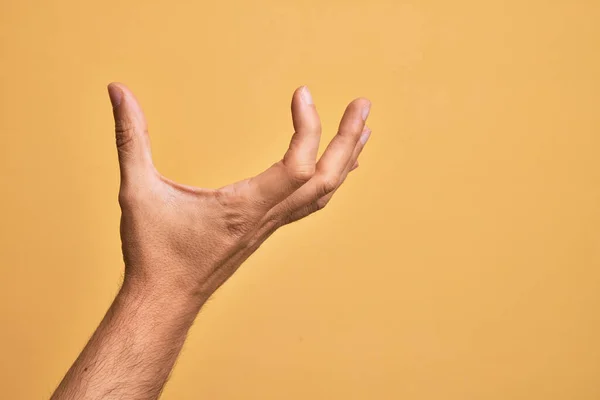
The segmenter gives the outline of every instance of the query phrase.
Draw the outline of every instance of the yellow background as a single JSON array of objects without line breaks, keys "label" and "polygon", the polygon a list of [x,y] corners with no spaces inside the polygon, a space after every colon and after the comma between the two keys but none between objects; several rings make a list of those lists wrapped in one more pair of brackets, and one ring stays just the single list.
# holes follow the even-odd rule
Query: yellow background
[{"label": "yellow background", "polygon": [[599,1],[280,1],[1,1],[0,6],[0,161],[1,181],[0,380],[3,399],[35,399],[48,397],[96,327],[118,289],[122,268],[118,230],[118,173],[111,112],[105,87],[111,80],[126,82],[139,97],[148,117],[156,165],[163,174],[183,183],[215,188],[259,172],[284,154],[291,131],[289,104],[293,90],[304,83],[310,87],[325,124],[324,140],[331,138],[347,101],[363,95],[374,101],[370,122],[373,134],[357,169],[324,212],[284,229],[268,241],[201,311],[163,396],[169,399],[600,399],[600,158],[600,5]]}]

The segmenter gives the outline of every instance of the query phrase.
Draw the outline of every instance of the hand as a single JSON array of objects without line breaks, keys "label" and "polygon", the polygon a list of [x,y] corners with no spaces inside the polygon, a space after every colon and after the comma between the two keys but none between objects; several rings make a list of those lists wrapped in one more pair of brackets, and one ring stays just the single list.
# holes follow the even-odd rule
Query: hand
[{"label": "hand", "polygon": [[178,184],[160,175],[153,166],[145,118],[133,94],[124,85],[112,84],[108,87],[115,118],[116,136],[121,176],[119,199],[122,211],[121,235],[125,267],[125,279],[122,287],[97,329],[54,393],[52,399],[154,399],[158,398],[184,342],[186,334],[202,304],[241,264],[263,241],[279,227],[304,217],[324,207],[351,170],[358,166],[357,159],[370,133],[365,123],[371,103],[364,99],[357,99],[347,107],[336,135],[317,163],[316,159],[320,136],[320,121],[307,88],[300,88],[295,92],[292,102],[292,114],[295,131],[288,150],[282,159],[258,176],[218,189],[203,189]]},{"label": "hand", "polygon": [[364,126],[370,109],[370,101],[360,98],[350,103],[342,117],[338,132],[320,159],[316,161],[321,132],[320,120],[307,87],[300,88],[293,94],[292,113],[294,131],[289,148],[282,159],[257,176],[217,189],[196,188],[176,183],[160,175],[153,165],[146,121],[140,106],[132,93],[124,85],[112,83],[108,88],[114,112],[121,179],[119,202],[122,210],[121,227],[122,246],[125,265],[125,285],[148,288],[158,293],[191,295],[203,302],[279,227],[302,218],[324,207],[350,171],[358,166],[357,159],[370,135],[370,129]]}]

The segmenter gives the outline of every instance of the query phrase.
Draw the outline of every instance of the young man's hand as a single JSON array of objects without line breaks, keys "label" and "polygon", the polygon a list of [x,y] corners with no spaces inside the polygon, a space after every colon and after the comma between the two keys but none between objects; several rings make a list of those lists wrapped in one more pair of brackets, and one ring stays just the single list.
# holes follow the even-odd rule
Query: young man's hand
[{"label": "young man's hand", "polygon": [[125,278],[127,284],[141,285],[150,290],[187,294],[205,299],[221,285],[260,244],[279,227],[304,217],[324,207],[349,172],[358,165],[357,159],[371,131],[365,126],[371,103],[365,99],[358,99],[349,104],[342,118],[338,133],[317,162],[317,155],[321,132],[320,120],[308,89],[302,86],[293,94],[292,113],[294,131],[289,148],[282,158],[260,175],[217,189],[205,189],[181,185],[162,176],[153,166],[146,122],[140,106],[131,92],[122,84],[110,84],[109,91],[114,110],[117,146],[121,171],[120,203],[122,210],[121,232],[126,269]]},{"label": "young man's hand", "polygon": [[371,132],[365,125],[370,107],[368,99],[358,99],[349,104],[342,118],[338,132],[318,161],[317,155],[321,130],[319,118],[308,89],[303,87],[295,92],[292,102],[292,118],[295,131],[284,157],[259,175],[219,189],[203,189],[178,184],[160,175],[153,166],[146,123],[142,110],[131,92],[122,84],[112,84],[108,87],[115,117],[116,138],[121,174],[119,201],[122,209],[121,234],[126,276],[120,291],[101,323],[53,395],[52,399],[154,399],[159,396],[184,342],[187,332],[203,303],[271,233],[283,225],[300,219],[324,207],[350,171],[358,166],[357,159]]}]

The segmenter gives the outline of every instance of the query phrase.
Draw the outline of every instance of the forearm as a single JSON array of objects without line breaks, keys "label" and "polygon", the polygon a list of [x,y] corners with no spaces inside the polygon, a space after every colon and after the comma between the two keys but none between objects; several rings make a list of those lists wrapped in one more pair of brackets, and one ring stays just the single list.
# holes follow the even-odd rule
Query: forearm
[{"label": "forearm", "polygon": [[123,286],[94,334],[53,395],[52,400],[67,399],[154,399],[158,397],[166,381],[184,342],[187,332],[200,308],[202,301],[173,291],[126,282]]}]

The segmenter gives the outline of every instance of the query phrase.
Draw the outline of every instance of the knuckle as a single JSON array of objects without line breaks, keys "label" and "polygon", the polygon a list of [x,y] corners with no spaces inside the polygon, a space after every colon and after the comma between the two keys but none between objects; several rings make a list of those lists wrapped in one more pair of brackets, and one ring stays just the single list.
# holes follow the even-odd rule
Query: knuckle
[{"label": "knuckle", "polygon": [[291,218],[291,214],[285,213],[284,214],[280,213],[274,213],[266,215],[264,224],[269,232],[274,232],[278,229],[287,224],[290,218]]},{"label": "knuckle", "polygon": [[241,216],[230,216],[225,223],[226,230],[229,236],[237,240],[243,238],[247,233],[251,231],[252,225]]},{"label": "knuckle", "polygon": [[237,241],[239,241],[255,228],[256,222],[250,212],[247,212],[242,209],[230,209],[226,210],[222,220],[225,229],[229,237]]},{"label": "knuckle", "polygon": [[318,211],[324,209],[329,203],[330,198],[326,197],[322,198],[320,198],[315,204],[315,211]]},{"label": "knuckle", "polygon": [[214,195],[215,199],[220,206],[224,208],[230,207],[235,204],[233,200],[235,197],[234,192],[230,186],[225,187],[221,188],[215,190]]},{"label": "knuckle", "polygon": [[129,143],[136,139],[134,138],[141,133],[144,135],[148,135],[148,131],[146,127],[137,126],[132,123],[120,121],[115,122],[115,128],[116,144],[119,149],[125,146]]},{"label": "knuckle", "polygon": [[117,148],[121,148],[126,145],[133,140],[134,136],[134,129],[132,126],[128,126],[121,123],[116,123],[115,126],[116,142]]},{"label": "knuckle", "polygon": [[320,186],[322,194],[324,195],[328,194],[332,192],[339,186],[340,182],[340,177],[336,175],[331,174],[329,175],[325,175],[320,178]]},{"label": "knuckle", "polygon": [[305,207],[302,213],[303,218],[321,210],[325,205],[319,202],[320,201],[315,201]]},{"label": "knuckle", "polygon": [[278,166],[283,169],[284,172],[288,178],[299,186],[309,181],[315,175],[316,168],[314,163],[299,163],[293,160],[289,160],[286,153],[286,157],[277,163]]},{"label": "knuckle", "polygon": [[222,217],[222,222],[229,237],[238,241],[255,228],[257,215],[252,206],[253,203],[244,195],[229,187],[216,190],[215,195],[216,199],[221,208]]},{"label": "knuckle", "polygon": [[292,180],[298,183],[302,184],[307,182],[312,179],[315,173],[315,165],[314,164],[310,165],[306,165],[293,167],[288,169],[288,174]]}]

